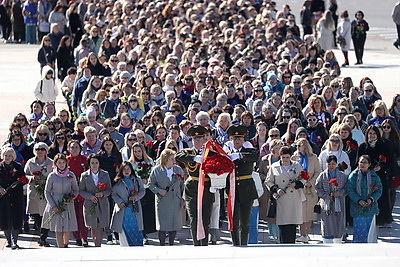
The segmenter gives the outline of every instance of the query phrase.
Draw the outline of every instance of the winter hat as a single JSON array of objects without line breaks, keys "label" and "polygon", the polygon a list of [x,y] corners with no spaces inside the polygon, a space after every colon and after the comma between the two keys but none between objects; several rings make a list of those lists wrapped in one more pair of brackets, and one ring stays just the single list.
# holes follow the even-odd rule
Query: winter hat
[{"label": "winter hat", "polygon": [[270,80],[270,78],[277,78],[277,76],[274,71],[268,71],[267,74],[267,80]]},{"label": "winter hat", "polygon": [[96,111],[94,107],[93,106],[89,106],[86,111],[86,116],[87,118],[92,117],[94,116],[95,118],[96,114]]},{"label": "winter hat", "polygon": [[308,137],[308,133],[306,129],[307,128],[301,127],[300,127],[296,130],[296,134],[295,137],[296,135],[295,139],[297,139],[299,134],[301,133],[305,133]]}]

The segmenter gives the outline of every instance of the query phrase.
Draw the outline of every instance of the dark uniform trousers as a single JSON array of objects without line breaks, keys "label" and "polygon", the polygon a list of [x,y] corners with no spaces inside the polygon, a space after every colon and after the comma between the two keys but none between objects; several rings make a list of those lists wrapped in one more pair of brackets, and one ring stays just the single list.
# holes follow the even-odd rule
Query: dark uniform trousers
[{"label": "dark uniform trousers", "polygon": [[[258,197],[254,181],[252,177],[252,174],[254,162],[258,160],[258,150],[254,148],[243,148],[240,150],[241,158],[234,161],[235,167],[235,174],[236,178],[235,185],[235,199],[233,219],[233,231],[231,232],[232,240],[234,246],[245,246],[248,244],[249,230],[250,217],[253,203]],[[229,183],[227,183],[227,192],[229,192]]]},{"label": "dark uniform trousers", "polygon": [[193,240],[194,246],[207,246],[208,244],[209,228],[213,202],[214,202],[214,194],[209,191],[210,187],[210,182],[205,180],[204,186],[204,190],[202,208],[202,212],[203,226],[205,233],[205,238],[200,240],[197,239],[197,220],[198,218],[197,213],[198,181],[189,178],[185,183],[184,192],[184,199],[185,199],[189,217],[190,219],[191,232]]}]

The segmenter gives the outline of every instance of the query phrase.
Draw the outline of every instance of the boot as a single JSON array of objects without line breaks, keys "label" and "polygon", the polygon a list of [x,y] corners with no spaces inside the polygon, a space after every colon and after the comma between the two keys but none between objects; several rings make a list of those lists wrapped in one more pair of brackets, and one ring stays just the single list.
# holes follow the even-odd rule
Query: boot
[{"label": "boot", "polygon": [[232,231],[231,234],[233,246],[240,246],[240,242],[239,233],[238,231]]},{"label": "boot", "polygon": [[240,237],[241,237],[240,244],[242,246],[246,246],[248,245],[248,241],[249,233],[247,233],[241,232]]},{"label": "boot", "polygon": [[174,245],[174,241],[176,236],[176,231],[170,231],[169,234],[169,246],[173,246]]}]

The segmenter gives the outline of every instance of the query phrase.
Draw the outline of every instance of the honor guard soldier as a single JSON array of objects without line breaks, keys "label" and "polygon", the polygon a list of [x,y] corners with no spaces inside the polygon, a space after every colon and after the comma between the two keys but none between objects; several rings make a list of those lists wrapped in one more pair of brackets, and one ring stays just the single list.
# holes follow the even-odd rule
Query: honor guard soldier
[{"label": "honor guard soldier", "polygon": [[242,125],[231,125],[228,130],[227,133],[233,145],[228,154],[235,165],[235,198],[233,220],[233,230],[231,233],[233,244],[235,246],[247,246],[248,243],[250,218],[253,202],[258,196],[252,175],[254,164],[258,159],[259,155],[259,151],[255,148],[247,148],[243,147],[247,133],[246,127]]},{"label": "honor guard soldier", "polygon": [[205,238],[200,240],[197,239],[197,211],[198,203],[197,199],[198,195],[198,186],[200,174],[200,166],[203,159],[202,154],[203,145],[207,142],[207,137],[209,134],[209,130],[204,127],[197,125],[193,125],[188,131],[188,135],[191,136],[193,144],[193,148],[183,150],[177,153],[175,157],[176,161],[184,163],[188,171],[189,177],[185,182],[184,191],[184,195],[183,195],[187,208],[190,219],[191,230],[194,246],[207,246],[208,244],[209,228],[210,220],[214,198],[214,194],[210,192],[210,180],[208,176],[205,176],[204,181],[204,188],[202,206],[202,212],[203,226],[205,233]]}]

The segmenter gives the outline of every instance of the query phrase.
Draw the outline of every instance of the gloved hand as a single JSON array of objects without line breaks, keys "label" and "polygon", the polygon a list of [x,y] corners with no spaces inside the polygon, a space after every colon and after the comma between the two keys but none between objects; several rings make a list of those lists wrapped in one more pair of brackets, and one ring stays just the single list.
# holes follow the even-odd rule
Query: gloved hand
[{"label": "gloved hand", "polygon": [[194,157],[194,161],[199,162],[197,163],[202,163],[203,159],[204,158],[200,155],[198,155]]},{"label": "gloved hand", "polygon": [[234,161],[240,158],[240,154],[238,153],[233,153],[229,155],[228,155],[231,160]]}]

